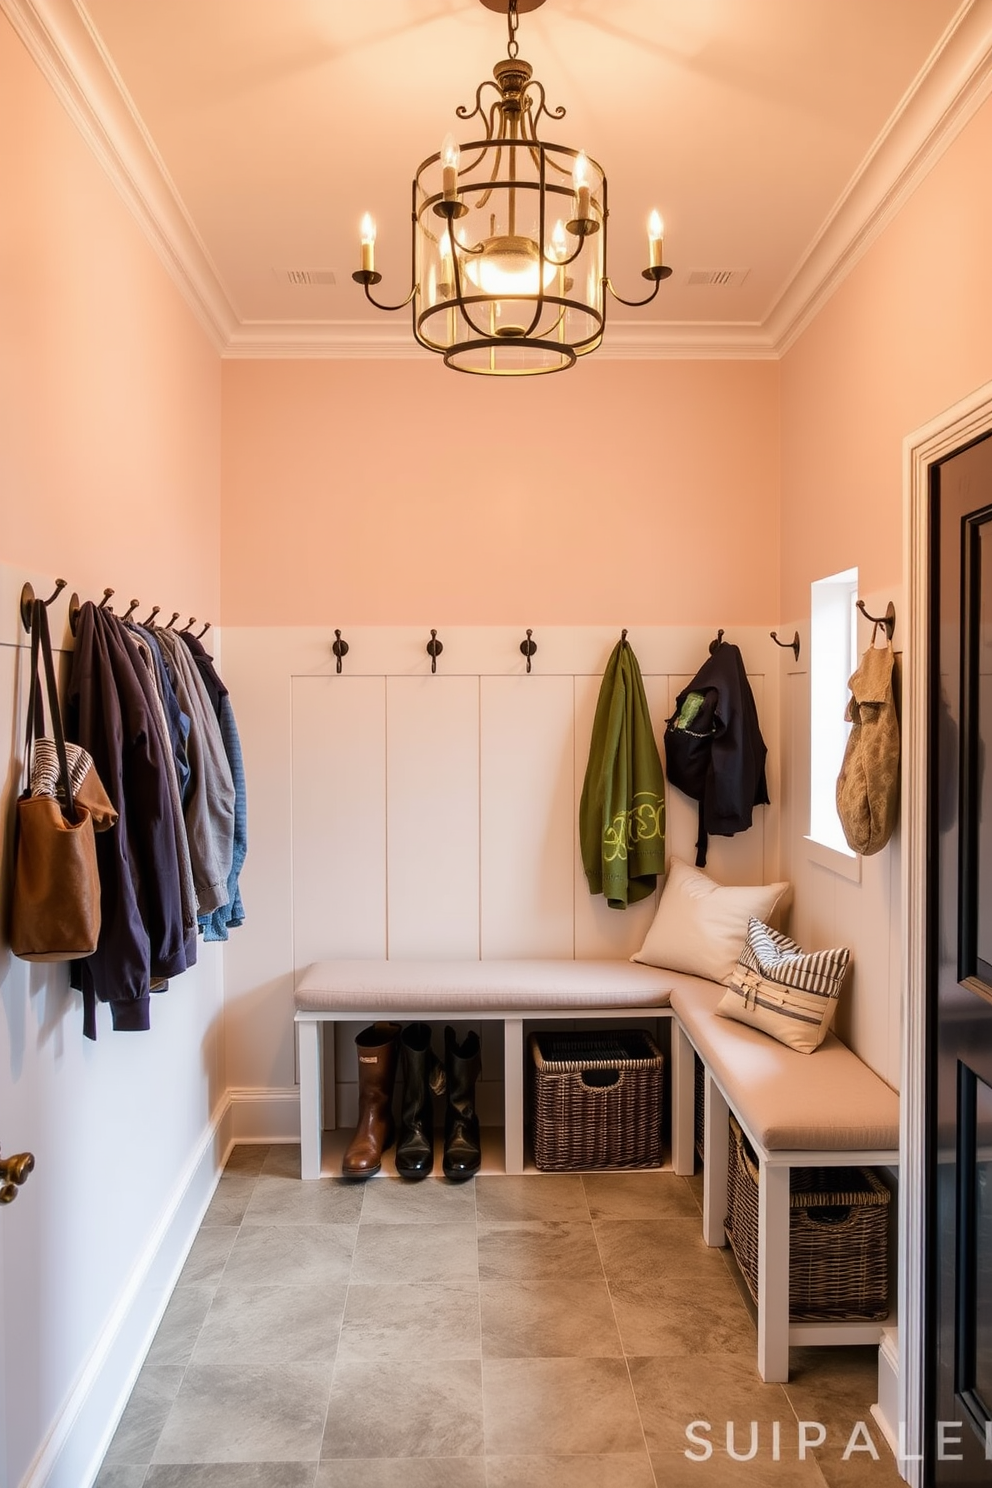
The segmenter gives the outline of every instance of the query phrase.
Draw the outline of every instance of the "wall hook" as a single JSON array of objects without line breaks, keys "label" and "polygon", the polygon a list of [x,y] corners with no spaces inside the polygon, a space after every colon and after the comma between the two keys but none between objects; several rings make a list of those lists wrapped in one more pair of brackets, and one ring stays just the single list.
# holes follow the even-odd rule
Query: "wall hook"
[{"label": "wall hook", "polygon": [[890,600],[887,605],[884,617],[876,617],[868,614],[863,600],[859,599],[856,603],[856,606],[867,620],[877,626],[881,625],[885,627],[887,638],[890,642],[893,636],[896,622],[896,614],[894,603]]},{"label": "wall hook", "polygon": [[129,606],[122,616],[121,619],[125,621],[129,620],[134,611],[136,610],[140,601],[136,598],[131,601]]},{"label": "wall hook", "polygon": [[[20,613],[25,630],[30,632],[32,619],[33,607],[36,597],[32,585],[27,581],[22,588],[20,600]],[[44,602],[47,607],[51,605],[66,585],[66,580],[59,578],[56,581],[56,587],[52,595]]]},{"label": "wall hook", "polygon": [[77,633],[78,623],[81,604],[78,593],[74,591],[70,597],[68,609],[68,620],[70,632],[74,637]]},{"label": "wall hook", "polygon": [[155,618],[160,611],[160,606],[154,605],[149,615],[142,623],[145,628],[154,628],[154,624]]},{"label": "wall hook", "polygon": [[171,630],[174,626],[175,622],[180,616],[180,612],[173,612],[172,616],[164,628]]},{"label": "wall hook", "polygon": [[443,644],[437,638],[437,633],[436,629],[431,629],[431,638],[426,647],[427,652],[431,657],[431,668],[432,674],[436,672],[436,662],[437,656],[441,654],[443,650]]},{"label": "wall hook", "polygon": [[181,629],[180,633],[185,633],[191,630],[192,626],[196,623],[196,616],[190,616],[186,625]]},{"label": "wall hook", "polygon": [[792,641],[784,641],[779,639],[776,631],[769,632],[771,639],[779,646],[783,648],[792,649],[794,654],[795,660],[799,661],[801,643],[798,630],[796,630]]},{"label": "wall hook", "polygon": [[532,669],[531,660],[532,656],[536,653],[537,647],[536,643],[532,639],[532,628],[526,629],[526,639],[520,643],[520,651],[526,658],[526,670],[529,675]]},{"label": "wall hook", "polygon": [[621,648],[625,647],[627,643],[627,638],[628,632],[626,628],[623,628],[621,632],[620,643]]},{"label": "wall hook", "polygon": [[723,641],[724,633],[725,633],[723,628],[718,629],[716,638],[710,643],[709,649],[710,655],[714,654]]},{"label": "wall hook", "polygon": [[201,640],[206,633],[211,627],[211,622],[205,622],[203,627],[196,637],[196,639]]},{"label": "wall hook", "polygon": [[335,629],[335,639],[331,646],[332,651],[336,658],[336,671],[339,675],[342,671],[342,658],[348,654],[350,648],[348,643],[342,639],[342,634],[340,629]]}]

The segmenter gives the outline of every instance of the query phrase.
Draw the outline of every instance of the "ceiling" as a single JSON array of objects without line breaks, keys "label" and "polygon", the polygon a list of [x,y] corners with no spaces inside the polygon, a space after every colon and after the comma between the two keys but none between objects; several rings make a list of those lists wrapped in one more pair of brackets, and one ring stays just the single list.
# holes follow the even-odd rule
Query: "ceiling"
[{"label": "ceiling", "polygon": [[[552,0],[520,18],[519,48],[566,119],[541,127],[545,138],[584,149],[605,166],[611,191],[610,274],[620,294],[642,294],[647,212],[657,205],[666,222],[665,254],[675,271],[647,310],[611,307],[603,355],[780,355],[992,84],[992,0]],[[506,20],[473,0],[0,0],[97,149],[224,355],[416,355],[406,315],[383,315],[369,307],[350,274],[359,264],[358,220],[367,208],[376,216],[383,299],[402,300],[409,290],[410,182],[416,166],[458,127],[454,114],[506,53]],[[692,283],[692,276],[746,270],[742,284]]]}]

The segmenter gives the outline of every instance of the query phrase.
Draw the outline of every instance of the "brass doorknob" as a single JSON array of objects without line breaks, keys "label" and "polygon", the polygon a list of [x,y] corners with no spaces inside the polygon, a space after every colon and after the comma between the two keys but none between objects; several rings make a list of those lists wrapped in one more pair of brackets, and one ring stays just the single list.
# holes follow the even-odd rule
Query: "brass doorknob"
[{"label": "brass doorknob", "polygon": [[32,1153],[21,1153],[5,1159],[0,1157],[0,1204],[10,1203],[16,1198],[19,1186],[23,1184],[34,1169],[35,1161]]}]

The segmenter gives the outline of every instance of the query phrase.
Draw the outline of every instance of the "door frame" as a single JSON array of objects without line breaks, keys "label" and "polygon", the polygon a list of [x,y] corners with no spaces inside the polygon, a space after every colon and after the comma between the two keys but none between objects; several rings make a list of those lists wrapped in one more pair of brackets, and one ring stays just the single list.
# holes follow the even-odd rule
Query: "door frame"
[{"label": "door frame", "polygon": [[926,938],[910,931],[927,923],[928,657],[927,639],[930,559],[929,526],[930,470],[935,463],[992,430],[992,385],[990,381],[905,438],[903,446],[903,566],[907,614],[904,635],[902,732],[902,1004],[899,1202],[898,1327],[900,1444],[906,1455],[899,1467],[913,1488],[921,1488],[925,1377],[923,1357],[925,1334],[926,1055]]}]

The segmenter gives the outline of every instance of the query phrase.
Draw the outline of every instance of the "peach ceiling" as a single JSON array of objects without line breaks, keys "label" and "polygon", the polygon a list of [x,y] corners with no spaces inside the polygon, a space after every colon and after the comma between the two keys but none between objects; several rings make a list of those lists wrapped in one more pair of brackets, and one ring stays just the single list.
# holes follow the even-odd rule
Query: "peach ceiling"
[{"label": "peach ceiling", "polygon": [[[520,49],[567,118],[541,129],[545,137],[583,148],[603,163],[610,179],[612,277],[620,293],[641,294],[647,212],[656,204],[666,219],[666,256],[676,271],[647,311],[611,308],[604,355],[776,355],[784,349],[939,150],[989,90],[992,58],[992,0],[566,0],[551,0],[520,20]],[[222,352],[228,355],[414,355],[407,313],[386,317],[368,308],[349,275],[358,264],[358,222],[367,207],[378,220],[382,297],[402,300],[409,287],[409,183],[418,161],[435,149],[505,49],[506,20],[471,0],[0,0],[98,149]],[[749,270],[738,288],[690,285],[691,270]],[[293,284],[287,275],[294,270],[333,271],[333,284]]]}]

